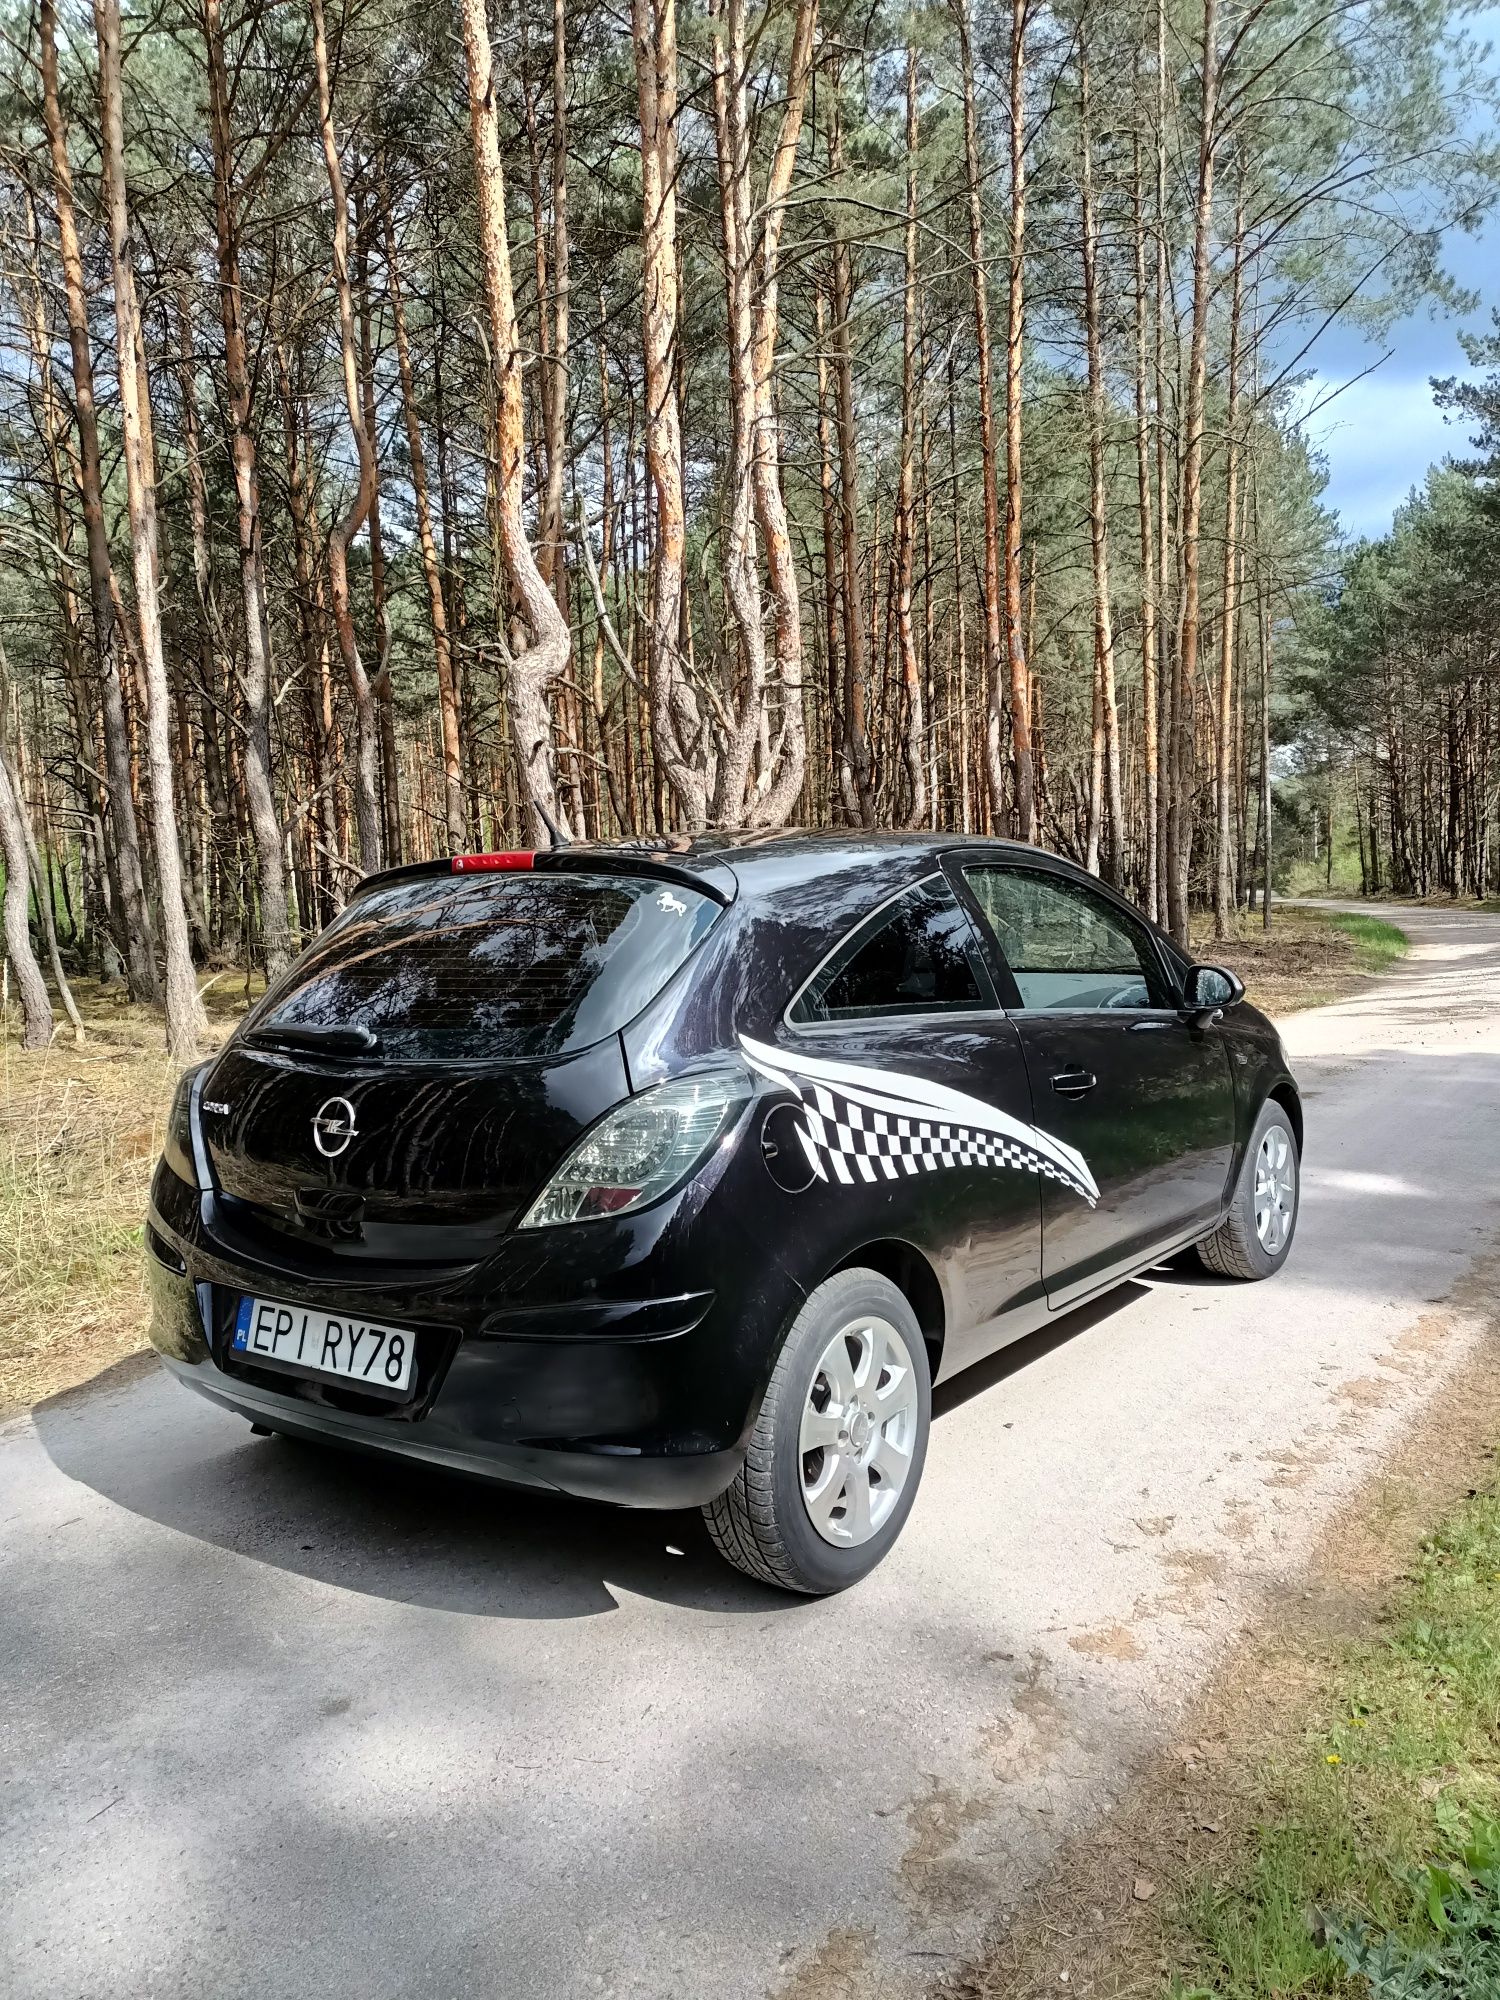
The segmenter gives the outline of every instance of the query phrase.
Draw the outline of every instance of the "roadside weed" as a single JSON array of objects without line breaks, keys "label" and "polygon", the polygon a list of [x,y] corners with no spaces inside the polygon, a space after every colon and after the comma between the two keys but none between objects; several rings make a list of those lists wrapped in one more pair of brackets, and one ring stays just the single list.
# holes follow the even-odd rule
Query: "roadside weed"
[{"label": "roadside weed", "polygon": [[1283,1996],[1344,1994],[1378,2000],[1500,2000],[1500,1497],[1476,1492],[1419,1550],[1382,1636],[1345,1645],[1328,1661],[1321,1694],[1297,1742],[1255,1772],[1256,1821],[1235,1867],[1189,1882],[1171,1909],[1172,2000],[1283,2000]]}]

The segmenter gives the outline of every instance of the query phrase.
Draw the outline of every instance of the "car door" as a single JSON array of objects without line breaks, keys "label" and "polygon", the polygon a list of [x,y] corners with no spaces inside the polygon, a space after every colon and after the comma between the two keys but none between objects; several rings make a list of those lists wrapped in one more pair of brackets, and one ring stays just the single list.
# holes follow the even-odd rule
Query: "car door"
[{"label": "car door", "polygon": [[911,1242],[929,1258],[942,1286],[948,1330],[945,1375],[996,1345],[995,1321],[1026,1300],[1041,1305],[1039,1170],[1025,1143],[1031,1129],[1031,1095],[1018,1031],[1000,1007],[985,946],[970,915],[942,873],[936,872],[881,904],[838,944],[791,999],[776,1047],[748,1051],[774,1074],[790,1077],[804,1101],[809,1139],[842,1240],[850,1246],[888,1236]]},{"label": "car door", "polygon": [[1222,1205],[1235,1137],[1233,1091],[1228,1056],[1218,1027],[1198,1025],[1181,1012],[1165,960],[1148,928],[1119,902],[1062,870],[999,861],[967,865],[963,875],[1013,985],[1007,1000],[1025,1058],[1036,1123],[1074,1147],[1086,1161],[1098,1192],[1089,1200],[1058,1180],[1043,1185],[1043,1273],[1050,1304],[1064,1305],[1213,1225]]}]

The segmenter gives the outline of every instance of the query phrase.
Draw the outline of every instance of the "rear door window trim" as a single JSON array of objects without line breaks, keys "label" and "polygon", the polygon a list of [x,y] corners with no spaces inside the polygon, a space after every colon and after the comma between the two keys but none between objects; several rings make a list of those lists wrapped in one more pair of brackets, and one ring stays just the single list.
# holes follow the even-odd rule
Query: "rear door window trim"
[{"label": "rear door window trim", "polygon": [[[989,960],[988,940],[976,923],[967,898],[957,896],[944,868],[935,865],[929,872],[893,891],[868,910],[843,933],[794,990],[782,1012],[782,1026],[797,1036],[828,1036],[859,1028],[983,1020],[989,1021],[1006,1016]],[[977,982],[990,988],[991,1002],[975,1007],[845,1016],[835,1020],[803,1021],[792,1019],[793,1009],[850,942],[888,908],[916,890],[938,883],[954,896],[972,932],[978,964],[974,966]]]}]

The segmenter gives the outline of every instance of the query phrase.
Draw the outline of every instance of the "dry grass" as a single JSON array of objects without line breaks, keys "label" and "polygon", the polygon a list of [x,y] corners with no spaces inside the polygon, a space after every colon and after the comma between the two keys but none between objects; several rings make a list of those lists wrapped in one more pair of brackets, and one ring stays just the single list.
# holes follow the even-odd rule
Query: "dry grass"
[{"label": "dry grass", "polygon": [[1408,948],[1406,940],[1396,927],[1379,919],[1273,904],[1271,930],[1266,933],[1257,917],[1242,921],[1235,937],[1215,941],[1210,921],[1193,925],[1193,952],[1206,962],[1225,965],[1244,981],[1250,1001],[1273,1017],[1342,999],[1362,990],[1372,976],[1384,970]]},{"label": "dry grass", "polygon": [[[158,1016],[97,991],[78,995],[89,1039],[78,1048],[65,1027],[46,1052],[23,1053],[14,1014],[0,1020],[0,1416],[88,1378],[145,1344],[145,1302],[140,1249],[145,1202],[175,1081]],[[226,1035],[246,1002],[237,974],[235,987],[219,980],[207,994],[214,1042]]]}]

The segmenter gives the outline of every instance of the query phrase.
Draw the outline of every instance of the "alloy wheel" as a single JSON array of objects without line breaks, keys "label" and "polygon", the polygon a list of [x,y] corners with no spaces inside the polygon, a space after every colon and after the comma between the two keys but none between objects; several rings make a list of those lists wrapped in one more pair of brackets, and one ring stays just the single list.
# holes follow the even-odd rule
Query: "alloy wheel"
[{"label": "alloy wheel", "polygon": [[1257,1236],[1263,1249],[1270,1255],[1278,1254],[1287,1241],[1294,1217],[1297,1197],[1295,1153],[1288,1132],[1279,1125],[1271,1125],[1262,1138],[1256,1159],[1254,1193],[1254,1211]]},{"label": "alloy wheel", "polygon": [[804,1504],[816,1533],[835,1547],[859,1547],[877,1534],[896,1507],[909,1476],[917,1440],[918,1404],[914,1366],[906,1341],[896,1327],[880,1317],[862,1316],[834,1334],[816,1365],[803,1410],[800,1429],[801,1488]]}]

